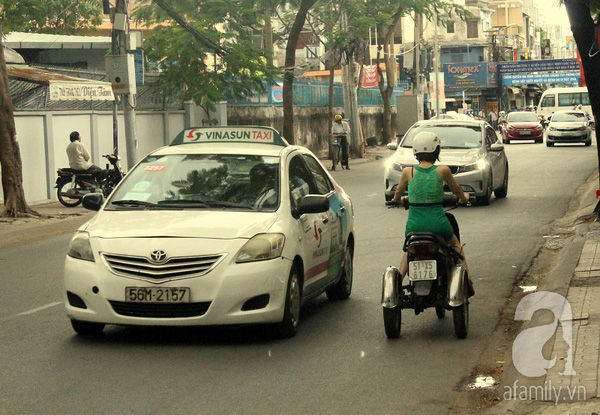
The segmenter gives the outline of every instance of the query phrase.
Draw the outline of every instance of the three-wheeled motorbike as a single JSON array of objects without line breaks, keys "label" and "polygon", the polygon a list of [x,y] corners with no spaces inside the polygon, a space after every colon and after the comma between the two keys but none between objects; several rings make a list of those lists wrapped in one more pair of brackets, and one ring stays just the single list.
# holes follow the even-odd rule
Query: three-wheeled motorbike
[{"label": "three-wheeled motorbike", "polygon": [[[456,337],[463,339],[467,337],[469,320],[468,279],[466,271],[460,263],[461,255],[443,238],[433,233],[421,232],[407,235],[402,249],[407,252],[408,264],[408,272],[404,286],[398,268],[394,266],[388,266],[383,275],[382,296],[383,316],[385,331],[388,338],[399,338],[401,330],[401,321],[402,309],[413,309],[416,316],[428,308],[434,308],[438,318],[443,319],[447,310],[452,312]],[[450,221],[460,241],[460,235],[456,221],[452,215]],[[389,207],[394,206],[393,202],[385,202]],[[404,206],[408,209],[408,202],[404,201]]]}]

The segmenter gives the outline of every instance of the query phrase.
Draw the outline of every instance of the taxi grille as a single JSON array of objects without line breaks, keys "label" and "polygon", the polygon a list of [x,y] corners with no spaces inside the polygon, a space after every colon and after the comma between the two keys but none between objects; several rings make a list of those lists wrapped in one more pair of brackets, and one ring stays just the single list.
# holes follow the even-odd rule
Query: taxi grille
[{"label": "taxi grille", "polygon": [[112,272],[118,275],[129,277],[139,277],[153,279],[158,279],[197,276],[206,274],[219,262],[223,255],[214,255],[190,257],[173,257],[169,259],[164,263],[159,264],[153,263],[146,257],[129,256],[106,253],[102,253],[106,263]]},{"label": "taxi grille", "polygon": [[109,301],[115,313],[125,316],[135,317],[158,318],[173,318],[196,317],[204,315],[212,303],[210,302],[161,304],[153,303],[140,303],[113,301]]}]

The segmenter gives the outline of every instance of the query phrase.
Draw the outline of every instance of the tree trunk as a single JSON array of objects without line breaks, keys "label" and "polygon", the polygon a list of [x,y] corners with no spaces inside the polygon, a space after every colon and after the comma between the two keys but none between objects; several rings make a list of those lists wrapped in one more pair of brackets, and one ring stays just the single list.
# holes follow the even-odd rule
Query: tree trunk
[{"label": "tree trunk", "polygon": [[571,27],[576,44],[580,54],[591,106],[595,121],[595,132],[598,156],[599,169],[600,171],[600,147],[599,143],[600,123],[598,122],[600,114],[600,58],[599,45],[595,43],[596,38],[595,29],[595,25],[588,7],[585,0],[565,0],[565,4]]},{"label": "tree trunk", "polygon": [[10,94],[4,52],[4,47],[2,43],[1,28],[0,22],[0,164],[2,176],[2,182],[4,203],[4,207],[0,216],[6,216],[11,217],[35,215],[40,216],[37,212],[29,208],[26,202],[23,186],[22,165],[19,146],[16,134],[16,129],[14,119],[13,106]]},{"label": "tree trunk", "polygon": [[394,52],[394,47],[393,36],[401,16],[403,9],[399,8],[394,15],[392,21],[386,31],[382,44],[384,55],[384,61],[386,66],[385,77],[386,83],[384,88],[384,75],[379,66],[379,49],[377,58],[379,78],[379,87],[383,102],[383,132],[382,143],[386,144],[392,141],[394,130],[392,120],[392,104],[391,100],[396,83],[396,64]]},{"label": "tree trunk", "polygon": [[282,133],[284,138],[291,144],[295,144],[293,122],[293,87],[296,47],[298,42],[299,36],[304,25],[309,10],[315,4],[317,0],[302,0],[290,32],[286,46],[282,93],[283,103],[283,129]]}]

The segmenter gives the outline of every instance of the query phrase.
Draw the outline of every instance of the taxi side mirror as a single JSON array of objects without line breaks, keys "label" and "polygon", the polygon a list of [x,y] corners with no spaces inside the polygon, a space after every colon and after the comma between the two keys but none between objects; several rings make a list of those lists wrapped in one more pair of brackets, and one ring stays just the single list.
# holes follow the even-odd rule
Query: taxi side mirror
[{"label": "taxi side mirror", "polygon": [[298,208],[294,211],[295,215],[293,216],[299,217],[303,214],[310,213],[321,213],[329,211],[329,199],[323,195],[318,195],[310,194],[305,196],[301,199]]},{"label": "taxi side mirror", "polygon": [[99,211],[102,206],[104,202],[104,198],[102,194],[98,193],[92,193],[83,196],[82,201],[82,206],[89,210],[95,211]]}]

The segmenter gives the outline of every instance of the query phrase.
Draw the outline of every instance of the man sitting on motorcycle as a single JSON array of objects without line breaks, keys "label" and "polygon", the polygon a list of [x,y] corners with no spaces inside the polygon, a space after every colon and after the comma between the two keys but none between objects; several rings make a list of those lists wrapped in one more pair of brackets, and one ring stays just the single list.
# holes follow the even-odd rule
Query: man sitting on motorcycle
[{"label": "man sitting on motorcycle", "polygon": [[70,139],[71,143],[67,146],[66,152],[68,157],[70,169],[85,171],[94,174],[101,172],[101,168],[95,165],[90,161],[91,157],[84,145],[81,142],[81,136],[77,131],[73,131],[70,135]]},{"label": "man sitting on motorcycle", "polygon": [[[414,232],[430,232],[441,236],[457,250],[463,257],[461,263],[468,275],[468,268],[462,247],[445,213],[442,203],[444,192],[444,181],[459,199],[459,203],[465,204],[470,201],[455,180],[448,166],[435,166],[434,162],[439,161],[440,148],[440,140],[434,132],[420,132],[415,136],[412,146],[414,155],[418,162],[417,166],[404,168],[392,202],[402,204],[402,197],[408,187],[409,212],[406,226],[405,235]],[[407,255],[405,251],[400,264],[399,270],[403,279],[408,271]],[[469,276],[468,283],[469,297],[475,294],[471,278]]]}]

